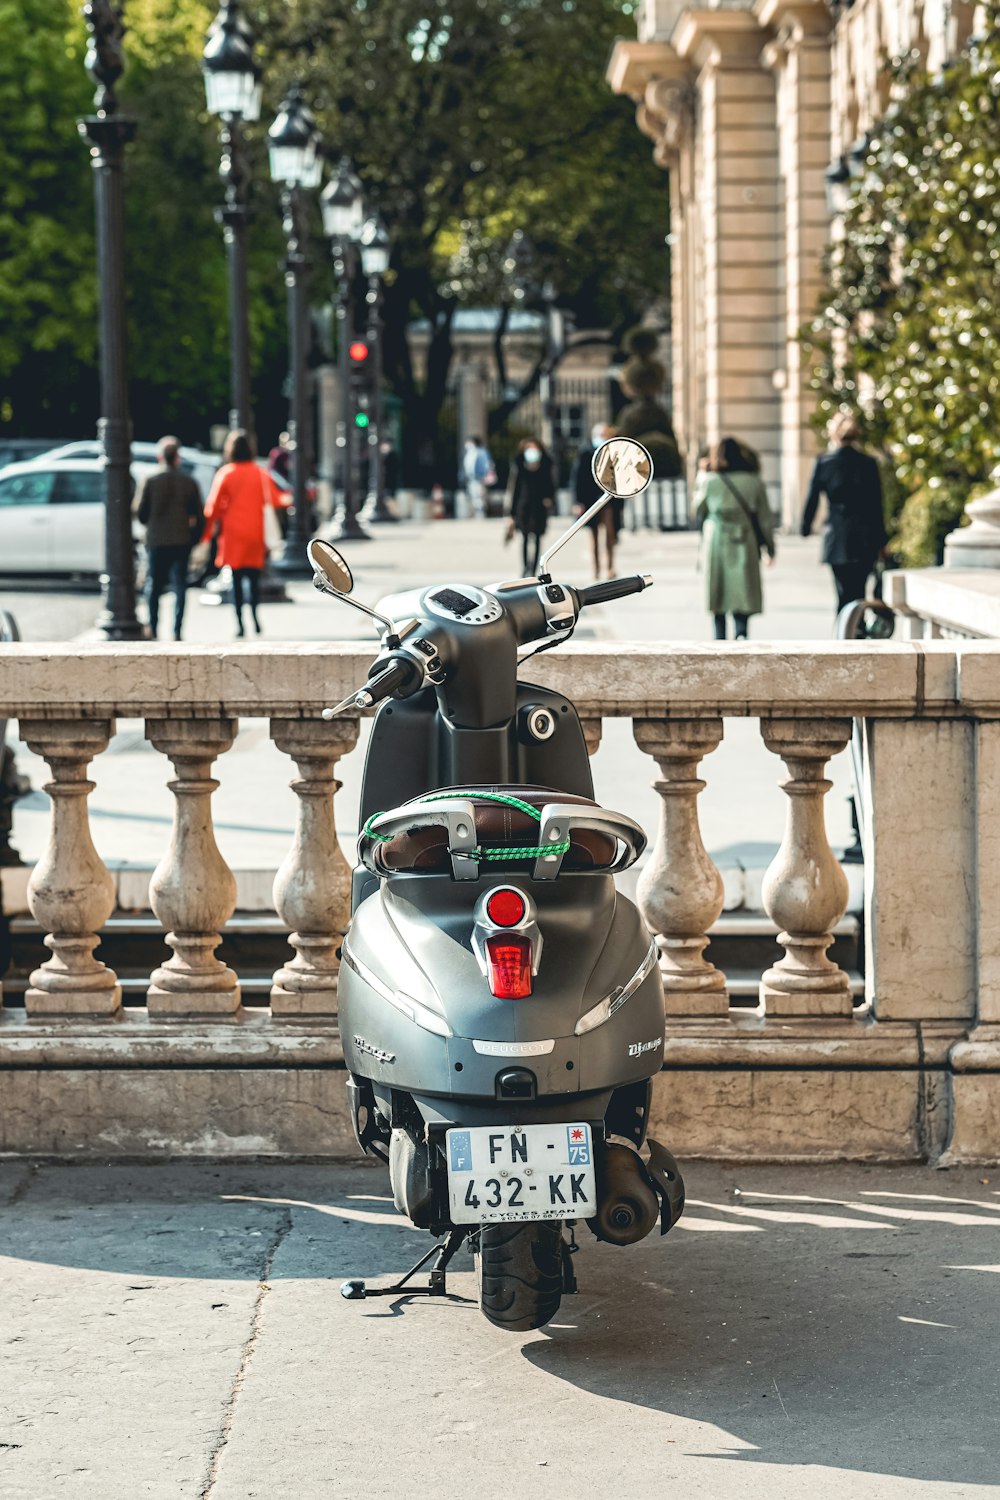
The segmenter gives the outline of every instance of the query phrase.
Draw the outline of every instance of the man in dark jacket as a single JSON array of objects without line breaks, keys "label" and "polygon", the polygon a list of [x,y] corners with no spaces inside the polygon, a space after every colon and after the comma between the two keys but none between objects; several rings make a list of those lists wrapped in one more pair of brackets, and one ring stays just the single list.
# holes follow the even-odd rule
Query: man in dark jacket
[{"label": "man in dark jacket", "polygon": [[161,593],[172,590],[175,596],[174,639],[180,641],[186,597],[188,561],[192,546],[199,536],[203,522],[203,506],[198,484],[179,469],[180,443],[175,437],[163,437],[158,444],[159,470],[143,482],[136,496],[135,507],[139,522],[145,526],[148,557],[148,608],[151,633],[156,638]]},{"label": "man in dark jacket", "polygon": [[884,522],[881,485],[878,468],[874,459],[858,450],[858,428],[852,417],[842,413],[832,422],[830,432],[836,446],[817,460],[808,493],[801,528],[803,537],[810,535],[821,495],[826,494],[828,504],[828,516],[824,531],[822,561],[831,567],[836,585],[839,611],[845,605],[865,597],[868,578],[888,540]]}]

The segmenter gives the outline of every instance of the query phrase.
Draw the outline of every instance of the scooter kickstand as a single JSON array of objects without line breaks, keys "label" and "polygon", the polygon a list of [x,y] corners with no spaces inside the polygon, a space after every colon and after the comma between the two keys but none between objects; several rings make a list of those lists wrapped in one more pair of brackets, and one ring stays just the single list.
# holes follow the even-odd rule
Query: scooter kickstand
[{"label": "scooter kickstand", "polygon": [[[396,1283],[387,1288],[368,1288],[364,1279],[350,1279],[343,1282],[340,1288],[341,1296],[348,1300],[360,1300],[372,1297],[402,1294],[409,1296],[447,1296],[446,1277],[446,1268],[468,1235],[468,1228],[461,1227],[452,1230],[445,1241],[437,1243]],[[436,1260],[429,1274],[429,1284],[424,1287],[408,1287],[407,1283],[435,1255]]]}]

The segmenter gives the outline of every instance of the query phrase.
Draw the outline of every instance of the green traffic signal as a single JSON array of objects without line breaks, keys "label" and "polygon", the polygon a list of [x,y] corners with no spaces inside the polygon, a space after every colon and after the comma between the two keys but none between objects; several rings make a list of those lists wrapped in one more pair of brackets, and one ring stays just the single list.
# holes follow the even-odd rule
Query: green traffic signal
[{"label": "green traffic signal", "polygon": [[355,415],[355,424],[358,429],[366,429],[369,425],[369,416],[364,412],[357,412]]}]

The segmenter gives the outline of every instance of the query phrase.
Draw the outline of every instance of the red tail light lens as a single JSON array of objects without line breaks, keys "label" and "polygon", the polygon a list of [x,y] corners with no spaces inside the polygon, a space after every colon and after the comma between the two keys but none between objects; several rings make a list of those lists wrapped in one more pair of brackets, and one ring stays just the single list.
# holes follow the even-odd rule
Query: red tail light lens
[{"label": "red tail light lens", "polygon": [[491,992],[495,997],[512,1000],[528,997],[532,992],[531,941],[526,938],[504,937],[491,937],[486,940],[487,976]]},{"label": "red tail light lens", "polygon": [[527,911],[527,903],[519,891],[509,888],[504,888],[491,893],[486,902],[486,914],[491,922],[500,927],[513,927],[522,921]]}]

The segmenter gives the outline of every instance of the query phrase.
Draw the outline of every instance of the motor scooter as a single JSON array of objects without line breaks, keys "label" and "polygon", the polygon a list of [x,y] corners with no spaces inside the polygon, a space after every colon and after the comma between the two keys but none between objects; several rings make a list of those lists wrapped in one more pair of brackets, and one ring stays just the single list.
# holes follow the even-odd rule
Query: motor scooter
[{"label": "motor scooter", "polygon": [[[340,1288],[345,1298],[446,1293],[446,1268],[466,1240],[477,1265],[480,1310],[496,1327],[519,1332],[545,1325],[577,1285],[572,1259],[581,1220],[599,1240],[623,1246],[672,1227],[683,1210],[684,1184],[671,1152],[646,1136],[653,1078],[662,1068],[664,1045],[663,996],[655,946],[634,905],[617,890],[614,877],[640,857],[647,839],[633,819],[597,806],[581,722],[570,700],[519,676],[528,655],[568,641],[583,610],[640,592],[653,582],[648,576],[622,577],[580,588],[554,580],[548,567],[556,552],[613,496],[639,494],[653,472],[647,450],[630,439],[612,439],[594,453],[593,474],[604,493],[542,557],[539,575],[483,588],[459,582],[411,590],[383,599],[374,611],[353,597],[351,568],[328,543],[314,539],[309,547],[317,588],[369,614],[378,624],[382,645],[365,685],[323,716],[377,707],[364,772],[351,922],[341,950],[339,1017],[355,1133],[361,1149],[387,1163],[396,1208],[437,1242],[401,1280],[384,1288],[353,1277]],[[430,1260],[427,1285],[410,1284]]]}]

